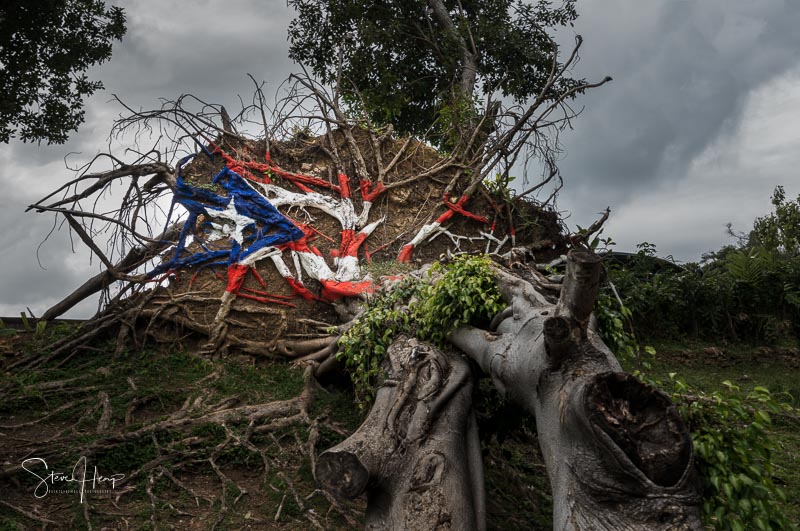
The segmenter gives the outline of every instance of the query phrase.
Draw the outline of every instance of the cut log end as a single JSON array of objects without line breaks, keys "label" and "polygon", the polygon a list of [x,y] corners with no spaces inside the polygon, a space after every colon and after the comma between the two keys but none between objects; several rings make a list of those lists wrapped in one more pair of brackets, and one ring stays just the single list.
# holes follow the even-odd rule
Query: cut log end
[{"label": "cut log end", "polygon": [[335,452],[329,451],[321,454],[318,459],[315,470],[315,475],[320,486],[342,498],[353,499],[364,492],[369,482],[369,472],[356,455],[350,452]]},{"label": "cut log end", "polygon": [[605,432],[639,470],[655,484],[664,487],[672,487],[680,481],[691,462],[692,446],[688,431],[674,406],[664,394],[626,373],[604,373],[596,376],[588,386],[585,396],[585,406],[591,422]]}]

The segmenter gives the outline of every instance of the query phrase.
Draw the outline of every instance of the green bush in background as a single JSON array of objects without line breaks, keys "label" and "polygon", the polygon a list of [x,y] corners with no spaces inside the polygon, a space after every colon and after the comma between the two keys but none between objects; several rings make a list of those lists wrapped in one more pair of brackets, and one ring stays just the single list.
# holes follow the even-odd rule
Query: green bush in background
[{"label": "green bush in background", "polygon": [[640,336],[664,339],[687,337],[731,341],[759,342],[778,342],[788,337],[800,339],[800,202],[800,198],[787,202],[782,187],[777,187],[773,196],[775,212],[756,220],[752,231],[747,235],[730,233],[738,239],[738,245],[724,247],[717,252],[706,254],[701,262],[665,268],[664,261],[655,258],[655,245],[646,242],[638,246],[638,253],[623,264],[611,264],[608,268],[609,287],[605,296],[610,298],[613,285],[623,305],[630,310],[632,322]]}]

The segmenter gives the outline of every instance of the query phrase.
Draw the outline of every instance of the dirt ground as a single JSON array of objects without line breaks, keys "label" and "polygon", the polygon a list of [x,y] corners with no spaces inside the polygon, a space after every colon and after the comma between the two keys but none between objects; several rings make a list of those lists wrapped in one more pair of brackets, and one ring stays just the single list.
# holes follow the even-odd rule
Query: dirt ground
[{"label": "dirt ground", "polygon": [[[116,353],[115,337],[99,339],[76,354],[55,359],[42,366],[30,366],[47,345],[70,330],[54,326],[42,332],[17,333],[0,338],[3,374],[0,386],[0,493],[0,529],[350,529],[363,527],[364,498],[350,502],[334,499],[317,488],[311,472],[316,454],[340,441],[359,425],[361,418],[348,385],[309,386],[301,370],[283,362],[242,363],[239,358],[205,361],[188,352],[153,346]],[[491,529],[548,529],[552,506],[532,424],[513,413],[485,403],[482,419]]]}]

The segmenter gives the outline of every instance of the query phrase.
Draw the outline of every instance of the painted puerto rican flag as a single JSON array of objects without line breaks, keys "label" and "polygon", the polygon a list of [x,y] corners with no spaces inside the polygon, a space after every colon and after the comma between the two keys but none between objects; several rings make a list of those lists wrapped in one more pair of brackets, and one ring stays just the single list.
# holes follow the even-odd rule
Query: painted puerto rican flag
[{"label": "painted puerto rican flag", "polygon": [[[267,303],[287,304],[286,297],[242,287],[248,272],[252,272],[263,288],[267,287],[254,267],[256,262],[269,258],[296,294],[307,299],[319,298],[333,300],[347,296],[358,296],[374,291],[374,283],[361,278],[357,254],[361,245],[382,220],[367,225],[356,231],[359,221],[368,215],[368,206],[357,217],[352,204],[347,176],[340,175],[337,190],[342,198],[338,199],[314,191],[300,182],[301,193],[291,192],[271,184],[268,179],[248,180],[227,165],[211,181],[222,187],[228,195],[221,195],[211,190],[186,183],[179,170],[192,159],[193,155],[180,160],[173,202],[185,207],[188,214],[172,256],[148,273],[149,278],[157,279],[189,267],[196,267],[198,274],[203,268],[227,267],[226,290],[239,296]],[[314,206],[337,218],[342,223],[341,244],[335,255],[336,272],[331,269],[319,251],[308,243],[307,238],[314,233],[314,228],[294,223],[276,208],[283,205]],[[302,273],[320,282],[323,288],[320,297],[310,292],[302,282]],[[210,249],[206,244],[227,238],[231,247],[224,249]],[[297,274],[292,273],[283,258],[284,251],[290,251]],[[190,252],[185,248],[190,234],[202,250]],[[311,177],[305,177],[308,184],[330,183]],[[265,193],[272,197],[273,201],[268,200]],[[195,235],[200,228],[200,236]]]},{"label": "painted puerto rican flag", "polygon": [[[221,195],[203,186],[195,186],[185,181],[181,174],[183,167],[198,154],[188,155],[179,161],[172,206],[167,217],[171,217],[176,203],[184,207],[188,214],[172,257],[154,268],[147,276],[155,281],[187,268],[197,268],[193,280],[203,269],[211,268],[220,279],[226,282],[226,293],[262,302],[289,305],[291,297],[268,293],[266,284],[254,266],[259,261],[269,258],[296,295],[308,300],[321,299],[330,301],[345,297],[357,297],[373,292],[377,286],[367,277],[362,277],[358,258],[359,250],[371,234],[384,222],[384,218],[368,223],[373,202],[388,189],[383,183],[360,181],[357,189],[361,196],[361,212],[355,211],[349,177],[338,174],[337,184],[313,176],[289,172],[273,163],[267,152],[264,163],[236,160],[211,141],[211,149],[201,148],[210,159],[220,155],[226,166],[211,181],[223,189],[226,195]],[[496,253],[507,242],[484,232],[477,238],[452,235],[446,228],[447,222],[457,214],[487,225],[489,220],[465,210],[467,194],[453,201],[446,194],[442,199],[446,210],[434,222],[425,224],[401,250],[397,258],[401,262],[410,262],[415,248],[443,234],[448,236],[458,249],[458,239],[487,239],[487,253],[491,242],[496,243]],[[336,219],[341,227],[339,248],[331,252],[335,269],[330,267],[318,249],[309,243],[318,232],[312,227],[294,222],[279,211],[281,207],[312,208]],[[312,293],[303,283],[303,275],[320,282],[322,289],[319,295]],[[243,287],[247,273],[252,273],[264,291]],[[298,190],[292,191],[271,181],[275,175]],[[220,240],[230,241],[230,247],[219,248],[219,244],[207,245]],[[294,267],[294,273],[283,259],[287,251]],[[186,247],[190,235],[194,242],[192,253]],[[227,276],[222,276],[215,268],[227,267]]]}]

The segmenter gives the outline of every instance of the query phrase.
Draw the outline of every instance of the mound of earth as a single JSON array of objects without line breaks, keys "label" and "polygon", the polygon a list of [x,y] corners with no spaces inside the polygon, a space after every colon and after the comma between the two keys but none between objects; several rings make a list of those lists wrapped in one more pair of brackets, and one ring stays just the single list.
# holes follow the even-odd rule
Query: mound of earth
[{"label": "mound of earth", "polygon": [[[355,268],[343,282],[345,294],[360,300],[381,284],[382,277],[397,275],[456,252],[489,252],[508,255],[512,247],[541,262],[564,253],[567,244],[557,213],[526,200],[515,200],[481,185],[465,202],[463,192],[469,180],[468,172],[445,165],[446,157],[429,146],[415,140],[381,137],[381,146],[375,146],[366,131],[352,130],[359,152],[372,154],[361,159],[372,181],[356,180],[358,162],[342,133],[311,138],[300,133],[288,141],[270,143],[268,152],[265,142],[224,136],[206,147],[210,156],[198,155],[181,170],[192,201],[208,192],[224,197],[231,193],[212,179],[227,167],[243,177],[249,185],[278,206],[280,213],[304,231],[303,246],[277,245],[280,255],[256,261],[244,274],[228,307],[221,311],[226,292],[231,292],[231,267],[223,261],[181,265],[159,278],[167,285],[151,292],[144,315],[157,316],[148,330],[157,340],[172,341],[187,328],[212,336],[217,351],[233,347],[252,355],[293,358],[315,353],[329,344],[329,328],[350,319],[354,312],[352,297],[344,297],[309,272],[304,256],[324,261],[339,281],[343,268],[341,255],[348,254],[355,258]],[[209,237],[215,226],[202,213],[188,229],[187,246],[178,254],[174,247],[162,254],[163,261],[232,248],[233,240],[226,237]],[[349,201],[349,214],[336,218],[329,210]],[[375,160],[389,161],[397,158],[396,164],[382,176]],[[245,243],[259,230],[270,235],[264,227],[256,226],[244,230]],[[343,227],[347,215],[362,216],[357,226]],[[353,235],[364,235],[363,242],[352,244]],[[234,229],[223,225],[226,236]]]}]

